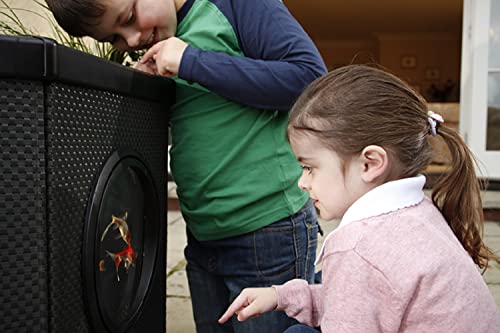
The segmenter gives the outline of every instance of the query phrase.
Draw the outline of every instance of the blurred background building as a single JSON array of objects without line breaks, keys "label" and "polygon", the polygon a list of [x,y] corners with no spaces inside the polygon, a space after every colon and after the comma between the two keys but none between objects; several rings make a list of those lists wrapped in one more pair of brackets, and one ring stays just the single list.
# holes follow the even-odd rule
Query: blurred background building
[{"label": "blurred background building", "polygon": [[[430,108],[443,114],[448,124],[459,129],[470,147],[481,162],[484,176],[492,180],[500,180],[500,0],[429,0],[409,1],[387,0],[372,1],[368,0],[284,0],[285,4],[314,40],[330,70],[350,63],[378,63],[408,82],[431,103]],[[436,153],[433,170],[438,172],[444,168],[449,158],[447,150],[439,140],[434,141]]]}]

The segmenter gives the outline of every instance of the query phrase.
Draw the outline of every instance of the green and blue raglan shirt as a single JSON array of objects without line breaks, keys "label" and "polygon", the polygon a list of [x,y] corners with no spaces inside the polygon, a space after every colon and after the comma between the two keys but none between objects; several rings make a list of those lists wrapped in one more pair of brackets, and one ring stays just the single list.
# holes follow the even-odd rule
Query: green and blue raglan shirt
[{"label": "green and blue raglan shirt", "polygon": [[177,37],[190,44],[184,53],[176,80],[176,102],[171,111],[170,118],[172,137],[171,159],[170,164],[184,218],[190,230],[198,240],[215,240],[251,232],[296,212],[304,205],[308,197],[307,193],[298,188],[297,183],[301,170],[285,137],[288,111],[305,87],[316,78],[325,73],[326,69],[317,49],[304,31],[279,0],[188,0],[177,14],[178,18]]}]

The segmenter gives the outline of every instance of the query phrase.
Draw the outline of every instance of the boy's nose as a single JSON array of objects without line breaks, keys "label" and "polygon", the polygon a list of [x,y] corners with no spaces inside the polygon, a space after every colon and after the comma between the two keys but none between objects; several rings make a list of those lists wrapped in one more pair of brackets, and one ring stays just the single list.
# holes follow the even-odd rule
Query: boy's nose
[{"label": "boy's nose", "polygon": [[128,32],[124,32],[124,39],[125,39],[128,46],[128,47],[133,48],[139,47],[141,43],[141,33],[138,31],[126,31]]},{"label": "boy's nose", "polygon": [[303,190],[307,191],[310,190],[310,185],[305,176],[303,175],[299,178],[298,183],[298,187]]}]

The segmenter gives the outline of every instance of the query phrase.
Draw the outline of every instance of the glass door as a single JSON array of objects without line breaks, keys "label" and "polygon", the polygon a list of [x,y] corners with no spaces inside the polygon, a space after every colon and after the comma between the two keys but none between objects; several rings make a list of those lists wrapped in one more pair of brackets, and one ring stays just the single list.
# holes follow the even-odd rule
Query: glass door
[{"label": "glass door", "polygon": [[500,180],[500,0],[464,0],[464,9],[462,53],[461,92],[461,106],[460,129],[467,143],[480,162],[481,176],[496,180]]}]

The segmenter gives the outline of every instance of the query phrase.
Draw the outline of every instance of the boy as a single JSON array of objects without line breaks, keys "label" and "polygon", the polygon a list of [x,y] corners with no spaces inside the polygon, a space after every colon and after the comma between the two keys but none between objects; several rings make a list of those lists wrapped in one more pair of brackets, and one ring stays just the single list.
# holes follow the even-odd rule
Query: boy
[{"label": "boy", "polygon": [[185,252],[194,316],[198,332],[281,332],[295,322],[279,312],[275,312],[241,323],[236,320],[221,326],[216,320],[244,287],[281,284],[293,278],[313,279],[318,226],[316,212],[306,193],[295,186],[301,171],[285,138],[288,110],[305,87],[326,70],[318,51],[304,31],[279,0],[101,0],[46,0],[60,25],[73,35],[88,35],[99,40],[113,43],[115,47],[125,50],[148,49],[137,68],[150,73],[172,77],[176,82],[176,103],[170,113],[172,135],[171,164],[183,216],[187,224],[188,242]]}]

